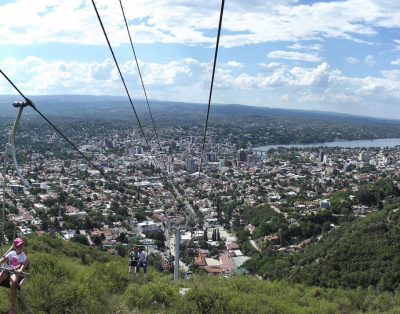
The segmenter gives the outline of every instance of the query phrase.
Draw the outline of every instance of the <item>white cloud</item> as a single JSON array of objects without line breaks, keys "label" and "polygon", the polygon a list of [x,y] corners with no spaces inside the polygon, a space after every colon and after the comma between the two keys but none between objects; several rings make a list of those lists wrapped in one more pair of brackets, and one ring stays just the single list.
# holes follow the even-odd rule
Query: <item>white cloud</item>
[{"label": "white cloud", "polygon": [[383,77],[392,81],[400,81],[400,70],[390,70],[392,71],[387,70],[386,71],[382,71],[382,75]]},{"label": "white cloud", "polygon": [[288,46],[289,49],[298,50],[315,51],[322,51],[322,45],[318,44],[304,45],[297,43]]},{"label": "white cloud", "polygon": [[[106,59],[101,62],[75,62],[55,61],[47,62],[41,58],[29,57],[22,60],[12,58],[0,61],[0,67],[8,76],[12,78],[22,91],[26,94],[64,94],[125,95],[125,91],[117,71],[112,60]],[[143,78],[149,97],[155,99],[172,99],[183,101],[207,101],[207,91],[211,77],[211,64],[201,62],[194,59],[186,58],[165,63],[150,63],[140,62]],[[135,63],[130,61],[120,64],[120,67],[133,98],[144,98]],[[14,93],[14,89],[1,79],[2,93]]]},{"label": "white cloud", "polygon": [[347,62],[354,65],[359,63],[359,59],[358,59],[354,57],[348,57],[346,60]]},{"label": "white cloud", "polygon": [[314,54],[297,52],[293,51],[287,51],[277,50],[269,53],[268,56],[269,58],[293,60],[311,62],[317,62],[321,61],[321,57],[318,56]]},{"label": "white cloud", "polygon": [[263,63],[259,63],[259,65],[261,68],[269,70],[279,68],[283,66],[281,63],[275,62],[271,62],[267,64]]},{"label": "white cloud", "polygon": [[241,69],[245,66],[243,64],[236,61],[228,61],[226,64],[227,68],[228,67],[239,69]]},{"label": "white cloud", "polygon": [[283,94],[280,98],[282,101],[286,102],[290,101],[290,95],[288,94]]},{"label": "white cloud", "polygon": [[[245,90],[251,90],[252,99],[263,99],[255,104],[281,107],[324,110],[360,114],[393,118],[400,118],[400,81],[400,71],[386,71],[382,72],[383,77],[373,77],[357,78],[345,76],[337,69],[333,69],[325,62],[315,67],[308,68],[300,67],[290,67],[282,65],[262,74],[253,75],[243,74],[237,77],[231,76],[224,79],[224,88],[231,90],[231,97],[236,97],[236,103],[240,100],[250,102]],[[390,113],[385,109],[391,107]]]},{"label": "white cloud", "polygon": [[[226,3],[223,24],[223,31],[230,31],[221,38],[221,44],[229,47],[279,41],[299,41],[332,38],[346,39],[365,43],[365,36],[375,35],[380,27],[395,28],[400,27],[400,11],[393,1],[357,0],[318,2],[303,4],[297,1],[258,1],[244,2],[240,0],[233,0]],[[101,30],[90,1],[38,0],[19,0],[0,5],[0,45],[54,42],[105,45]],[[132,35],[136,43],[151,43],[160,42],[164,43],[199,44],[213,45],[215,41],[215,32],[218,22],[220,1],[194,2],[190,0],[177,1],[173,0],[156,1],[150,0],[125,1],[124,5],[131,29]],[[117,45],[128,41],[121,14],[118,1],[97,0],[98,8],[112,43]],[[317,45],[299,46],[295,44],[292,49],[303,49],[317,51],[321,48]]]},{"label": "white cloud", "polygon": [[[213,103],[240,103],[253,105],[325,110],[380,116],[388,116],[392,118],[400,118],[400,70],[382,71],[382,77],[368,77],[362,78],[345,76],[338,70],[324,62],[315,66],[305,67],[296,66],[292,67],[277,63],[267,64],[268,70],[253,74],[233,71],[228,67],[217,68],[213,98]],[[14,81],[24,94],[93,94],[126,95],[123,86],[110,59],[91,63],[56,61],[47,62],[39,58],[29,57],[22,60],[13,58],[0,61],[0,67]],[[206,103],[208,96],[212,63],[204,63],[195,59],[186,58],[179,60],[161,63],[140,62],[145,85],[150,99]],[[134,99],[144,98],[134,62],[130,61],[121,64],[121,68]],[[0,86],[1,93],[14,93],[15,91],[2,80]]]},{"label": "white cloud", "polygon": [[400,51],[400,40],[394,40],[395,45],[395,49],[398,51]]},{"label": "white cloud", "polygon": [[368,56],[364,58],[364,63],[365,63],[370,66],[373,66],[376,62],[375,58],[371,55],[368,55]]},{"label": "white cloud", "polygon": [[392,60],[391,65],[400,65],[400,59],[397,59],[393,61]]}]

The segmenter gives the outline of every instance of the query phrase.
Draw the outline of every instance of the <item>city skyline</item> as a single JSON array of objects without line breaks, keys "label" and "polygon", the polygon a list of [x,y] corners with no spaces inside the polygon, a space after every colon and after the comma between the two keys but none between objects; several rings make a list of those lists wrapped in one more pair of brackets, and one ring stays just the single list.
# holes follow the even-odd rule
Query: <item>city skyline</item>
[{"label": "city skyline", "polygon": [[[396,119],[400,118],[400,74],[400,40],[396,34],[400,26],[400,5],[394,1],[281,1],[255,1],[245,6],[239,1],[228,1],[225,8],[220,49],[213,98],[213,103],[236,103],[259,106],[340,112]],[[65,94],[124,95],[124,90],[117,73],[92,5],[89,1],[68,2],[62,1],[41,1],[34,4],[24,0],[14,1],[0,1],[0,66],[26,94]],[[150,99],[206,103],[211,76],[211,69],[218,23],[220,0],[199,5],[186,1],[172,1],[154,2],[143,0],[134,3],[123,1],[125,10],[148,93]],[[97,6],[134,98],[144,99],[118,1],[97,1]],[[14,94],[12,89],[3,78],[0,83],[0,94]]]}]

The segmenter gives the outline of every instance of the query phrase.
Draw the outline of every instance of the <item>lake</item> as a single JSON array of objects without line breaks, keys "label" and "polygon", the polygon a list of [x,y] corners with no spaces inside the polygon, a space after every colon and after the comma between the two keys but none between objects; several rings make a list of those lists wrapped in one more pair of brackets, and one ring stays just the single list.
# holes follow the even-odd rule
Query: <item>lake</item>
[{"label": "lake", "polygon": [[389,147],[391,148],[400,145],[400,138],[382,138],[384,139],[364,140],[355,140],[347,141],[349,140],[329,142],[317,143],[303,144],[275,145],[271,145],[256,147],[251,148],[251,150],[260,152],[261,151],[266,152],[270,149],[275,149],[279,147],[290,148],[296,148],[319,147],[330,147],[353,148],[380,148]]}]

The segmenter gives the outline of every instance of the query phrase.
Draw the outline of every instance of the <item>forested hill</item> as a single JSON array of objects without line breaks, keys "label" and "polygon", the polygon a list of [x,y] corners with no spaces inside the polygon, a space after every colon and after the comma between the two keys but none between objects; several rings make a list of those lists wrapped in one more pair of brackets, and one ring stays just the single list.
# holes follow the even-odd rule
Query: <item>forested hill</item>
[{"label": "forested hill", "polygon": [[[399,313],[400,295],[370,290],[343,290],[312,287],[284,282],[269,282],[246,276],[227,278],[208,277],[197,273],[192,279],[173,282],[171,273],[158,273],[152,265],[148,277],[141,276],[137,277],[132,273],[127,272],[127,260],[72,242],[67,242],[45,236],[27,239],[26,251],[31,260],[30,279],[22,288],[28,308],[31,313],[145,313],[313,313],[355,313],[359,312],[388,313]],[[8,300],[9,289],[1,288],[0,293],[1,300]],[[7,313],[8,302],[0,302],[0,313]],[[26,310],[18,300],[16,312],[21,313]],[[182,288],[187,288],[183,295]]]},{"label": "forested hill", "polygon": [[395,205],[388,209],[378,212],[352,222],[341,224],[340,228],[324,236],[322,240],[306,248],[302,253],[290,255],[276,255],[266,252],[251,260],[247,266],[268,279],[283,279],[313,285],[328,287],[355,288],[360,286],[366,288],[370,286],[382,291],[394,291],[400,289],[400,212]]}]

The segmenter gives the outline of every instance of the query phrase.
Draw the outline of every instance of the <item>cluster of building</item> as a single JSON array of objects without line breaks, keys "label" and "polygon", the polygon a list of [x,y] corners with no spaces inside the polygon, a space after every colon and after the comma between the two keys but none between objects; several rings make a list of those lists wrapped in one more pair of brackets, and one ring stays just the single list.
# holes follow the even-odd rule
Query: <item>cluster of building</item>
[{"label": "cluster of building", "polygon": [[[210,273],[233,274],[248,258],[242,252],[234,233],[234,220],[244,223],[239,208],[234,208],[229,218],[217,208],[217,201],[227,202],[236,201],[251,207],[267,204],[284,216],[290,226],[297,223],[290,214],[294,212],[306,215],[331,208],[330,196],[345,187],[356,193],[359,185],[374,181],[383,175],[394,178],[399,174],[400,151],[399,147],[383,149],[363,149],[329,148],[323,150],[310,148],[296,149],[277,149],[265,155],[249,150],[234,150],[227,142],[214,147],[211,140],[208,144],[209,148],[201,160],[199,138],[183,134],[180,140],[162,140],[160,150],[150,150],[139,140],[132,140],[132,131],[111,132],[107,137],[99,135],[85,141],[79,148],[100,168],[104,170],[105,176],[77,158],[68,160],[63,159],[50,150],[43,152],[36,152],[34,147],[23,147],[21,151],[26,153],[26,160],[20,169],[32,186],[31,190],[22,186],[10,162],[5,168],[5,178],[1,175],[1,181],[6,181],[5,198],[8,218],[24,236],[34,233],[55,233],[66,240],[73,238],[78,233],[86,237],[89,244],[101,246],[111,252],[116,252],[118,245],[129,246],[132,241],[137,241],[155,250],[164,251],[164,246],[156,243],[154,233],[164,234],[166,251],[174,254],[174,234],[169,231],[178,224],[182,230],[181,245],[194,244],[193,264]],[[361,216],[376,209],[354,204],[354,214]],[[279,242],[279,234],[270,234],[261,240]],[[221,235],[218,241],[212,240],[212,232],[217,228]],[[207,248],[199,248],[199,241],[206,237]],[[300,247],[308,243],[304,242],[289,245]],[[202,166],[202,176],[198,173]],[[156,169],[161,169],[162,177]]]}]

